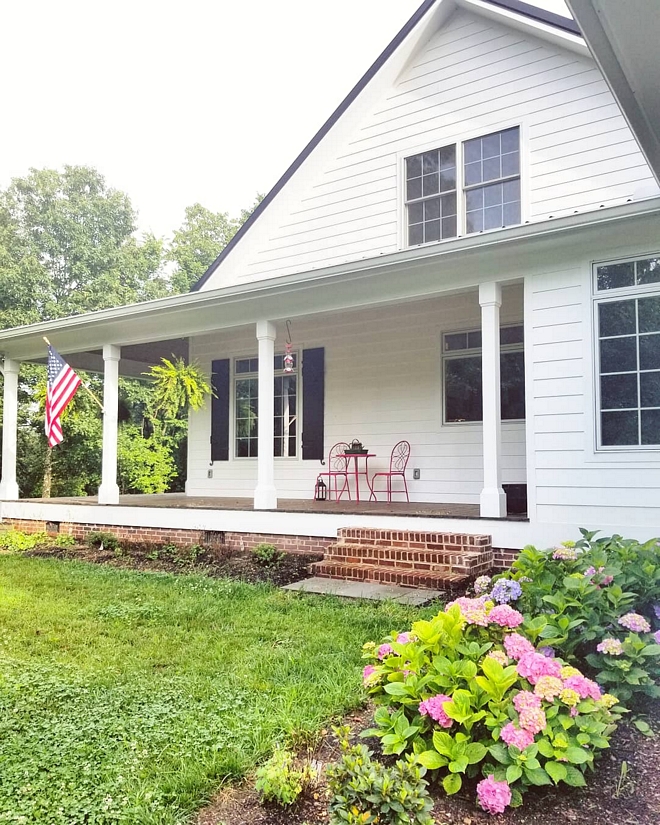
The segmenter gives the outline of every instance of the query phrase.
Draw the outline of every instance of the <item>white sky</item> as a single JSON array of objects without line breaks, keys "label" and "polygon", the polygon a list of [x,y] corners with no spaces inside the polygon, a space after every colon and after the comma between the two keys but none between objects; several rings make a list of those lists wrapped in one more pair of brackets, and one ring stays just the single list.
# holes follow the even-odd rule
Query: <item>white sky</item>
[{"label": "white sky", "polygon": [[[257,191],[265,194],[418,6],[422,0],[333,0],[325,5],[311,0],[142,0],[5,0],[2,13],[3,42],[0,51],[4,121],[0,128],[0,187],[34,167],[60,168],[63,164],[88,164],[97,168],[111,185],[127,192],[139,214],[139,227],[165,236],[182,223],[184,207],[198,202],[215,211],[228,211],[233,215],[253,203]],[[537,0],[534,4],[568,15],[563,0]]]}]

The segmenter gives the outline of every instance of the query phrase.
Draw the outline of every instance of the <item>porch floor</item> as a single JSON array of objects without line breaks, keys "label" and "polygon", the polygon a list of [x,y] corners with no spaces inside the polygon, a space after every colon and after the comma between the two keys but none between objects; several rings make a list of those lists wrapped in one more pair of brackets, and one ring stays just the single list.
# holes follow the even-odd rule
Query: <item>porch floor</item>
[{"label": "porch floor", "polygon": [[[472,504],[449,503],[361,501],[347,500],[319,502],[311,499],[279,499],[277,508],[279,512],[298,513],[315,513],[361,515],[417,516],[422,517],[480,519],[479,506]],[[121,495],[118,505],[105,505],[122,507],[198,509],[253,511],[253,498],[227,497],[209,497],[187,496],[182,493]],[[25,499],[25,501],[44,504],[97,505],[97,498],[93,496]],[[507,516],[507,520],[523,521],[527,519],[526,514]]]}]

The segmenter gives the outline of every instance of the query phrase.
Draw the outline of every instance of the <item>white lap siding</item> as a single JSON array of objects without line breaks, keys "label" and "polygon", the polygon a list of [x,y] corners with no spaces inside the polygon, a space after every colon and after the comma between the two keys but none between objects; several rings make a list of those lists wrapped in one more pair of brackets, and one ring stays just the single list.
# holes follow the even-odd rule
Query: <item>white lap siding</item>
[{"label": "white lap siding", "polygon": [[[392,307],[354,311],[297,320],[292,325],[294,349],[300,354],[303,348],[325,347],[325,454],[336,441],[361,440],[378,458],[370,460],[369,471],[386,469],[392,447],[399,440],[408,439],[413,447],[407,477],[412,501],[478,503],[483,475],[481,424],[470,423],[446,425],[442,423],[442,370],[441,337],[444,331],[478,329],[481,323],[477,292],[472,292]],[[233,422],[230,428],[230,460],[209,465],[210,408],[190,416],[188,495],[251,496],[256,482],[256,459],[233,459]],[[213,359],[257,354],[253,329],[242,329],[191,339],[191,356],[209,373]],[[275,459],[276,487],[281,498],[311,498],[317,473],[324,469],[318,461],[304,461],[299,457]],[[525,427],[522,421],[503,424],[503,483],[525,483]],[[522,323],[522,285],[505,288],[502,323]],[[286,329],[279,325],[275,352],[282,352]],[[419,468],[422,476],[417,482],[412,479],[412,468]],[[208,470],[213,469],[213,479],[207,479]]]}]

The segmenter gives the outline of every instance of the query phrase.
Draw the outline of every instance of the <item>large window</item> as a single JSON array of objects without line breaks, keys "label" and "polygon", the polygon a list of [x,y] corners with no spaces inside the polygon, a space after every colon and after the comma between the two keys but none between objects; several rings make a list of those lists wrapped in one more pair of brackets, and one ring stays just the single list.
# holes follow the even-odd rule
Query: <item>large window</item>
[{"label": "large window", "polygon": [[[461,144],[453,144],[405,158],[405,201],[407,220],[407,245],[412,246],[505,226],[521,223],[520,146],[519,128],[517,127],[465,141]],[[458,170],[462,170],[462,182],[459,183]]]},{"label": "large window", "polygon": [[605,448],[638,447],[660,447],[660,256],[636,260],[604,264],[595,266],[596,314],[598,370],[599,446]]},{"label": "large window", "polygon": [[[235,359],[235,457],[256,457],[258,453],[258,357]],[[294,371],[289,373],[284,372],[283,355],[276,355],[274,359],[275,376],[274,381],[274,453],[275,457],[294,457],[297,453],[297,412],[298,394],[297,371],[297,356],[294,354]]]},{"label": "large window", "polygon": [[[443,336],[444,388],[444,423],[481,422],[483,418],[481,334],[480,329],[464,332],[448,333]],[[525,413],[523,326],[509,326],[500,329],[501,413],[503,420],[524,419]]]}]

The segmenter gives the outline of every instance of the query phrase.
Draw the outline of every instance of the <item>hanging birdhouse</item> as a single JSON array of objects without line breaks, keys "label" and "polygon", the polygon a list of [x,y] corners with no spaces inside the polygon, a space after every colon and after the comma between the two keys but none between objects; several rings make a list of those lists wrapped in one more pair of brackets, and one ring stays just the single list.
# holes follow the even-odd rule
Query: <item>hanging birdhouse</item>
[{"label": "hanging birdhouse", "polygon": [[290,325],[290,321],[287,320],[286,324],[287,330],[287,339],[285,345],[285,352],[283,360],[283,369],[285,373],[290,373],[294,371],[294,357],[292,351],[292,345]]}]

